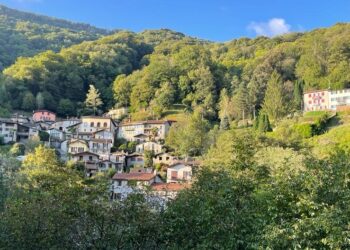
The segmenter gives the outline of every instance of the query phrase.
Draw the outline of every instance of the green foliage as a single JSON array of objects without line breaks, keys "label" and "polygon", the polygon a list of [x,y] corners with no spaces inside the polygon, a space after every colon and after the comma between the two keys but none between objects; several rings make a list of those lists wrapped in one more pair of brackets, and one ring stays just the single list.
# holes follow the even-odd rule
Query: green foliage
[{"label": "green foliage", "polygon": [[281,118],[282,118],[285,113],[284,108],[283,91],[282,86],[281,79],[278,73],[274,71],[268,83],[263,105],[263,109],[273,121],[275,121]]},{"label": "green foliage", "polygon": [[146,150],[144,153],[145,163],[145,167],[152,168],[153,168],[153,159],[155,155],[153,151]]},{"label": "green foliage", "polygon": [[61,99],[59,102],[57,109],[57,114],[63,117],[66,116],[72,116],[76,115],[76,112],[75,107],[73,102],[68,99]]},{"label": "green foliage", "polygon": [[39,131],[39,135],[40,141],[45,142],[49,141],[50,134],[45,131]]},{"label": "green foliage", "polygon": [[177,154],[187,156],[196,156],[201,155],[209,148],[208,133],[209,129],[210,129],[208,121],[202,118],[201,114],[195,113],[185,121],[176,123],[171,127],[168,135],[166,139],[166,145],[174,149]]},{"label": "green foliage", "polygon": [[95,85],[89,85],[89,89],[87,94],[86,97],[85,101],[85,105],[87,108],[91,108],[94,110],[94,114],[96,114],[97,109],[101,106],[103,105],[103,103],[100,97],[100,93],[99,92],[94,86]]},{"label": "green foliage", "polygon": [[266,113],[262,112],[261,112],[257,118],[255,122],[254,126],[257,131],[261,133],[264,133],[272,131],[272,130],[268,115]]},{"label": "green foliage", "polygon": [[27,94],[26,92],[23,98],[22,105],[22,107],[21,108],[26,111],[31,111],[35,110],[36,106],[35,99],[32,93],[31,92],[27,92]]},{"label": "green foliage", "polygon": [[14,156],[18,156],[26,154],[25,153],[25,145],[20,143],[17,143],[13,144],[10,150],[10,154]]},{"label": "green foliage", "polygon": [[109,33],[105,30],[96,28],[89,25],[74,23],[58,19],[32,14],[11,9],[1,5],[0,8],[0,53],[2,56],[0,60],[0,69],[14,63],[17,58],[21,56],[32,56],[46,50],[51,50],[58,51],[62,48],[77,44],[87,40],[94,40]]}]

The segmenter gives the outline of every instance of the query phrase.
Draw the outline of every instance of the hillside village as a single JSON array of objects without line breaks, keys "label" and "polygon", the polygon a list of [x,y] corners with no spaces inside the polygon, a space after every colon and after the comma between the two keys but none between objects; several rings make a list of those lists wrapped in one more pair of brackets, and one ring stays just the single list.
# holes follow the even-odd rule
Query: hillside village
[{"label": "hillside village", "polygon": [[[102,116],[84,116],[76,118],[59,119],[54,112],[46,110],[39,110],[33,111],[32,117],[15,114],[10,118],[0,118],[0,134],[5,144],[24,143],[28,140],[41,139],[46,147],[55,149],[61,160],[83,165],[86,177],[90,177],[100,172],[109,173],[111,177],[111,199],[125,199],[130,193],[151,188],[154,194],[166,200],[175,198],[178,191],[182,190],[190,185],[193,175],[201,163],[192,157],[181,158],[168,151],[164,144],[165,140],[170,128],[177,121],[173,120],[157,120],[131,121],[128,117],[120,122],[120,118],[127,116],[127,109],[121,108],[112,110]],[[323,90],[305,92],[303,100],[304,112],[315,111],[344,111],[350,108],[350,89],[334,91]],[[18,159],[23,160],[26,156],[19,156]],[[43,132],[47,135],[44,139],[42,137]]]},{"label": "hillside village", "polygon": [[[0,134],[6,144],[21,143],[38,138],[44,139],[44,145],[55,149],[62,161],[71,161],[84,167],[86,176],[90,177],[99,172],[106,172],[111,173],[111,197],[115,199],[126,198],[129,193],[135,191],[135,181],[138,192],[141,188],[149,187],[160,196],[166,199],[175,197],[177,192],[187,187],[191,183],[193,170],[200,165],[194,158],[180,158],[167,151],[164,147],[164,141],[172,124],[176,122],[172,120],[125,121],[119,122],[108,115],[102,116],[85,116],[79,118],[58,119],[55,113],[47,110],[36,110],[31,117],[15,114],[10,119],[0,118]],[[125,145],[133,145],[127,150],[118,150],[116,141]],[[47,133],[46,139],[41,138],[41,133]],[[19,156],[18,159],[23,160],[26,156]]]}]

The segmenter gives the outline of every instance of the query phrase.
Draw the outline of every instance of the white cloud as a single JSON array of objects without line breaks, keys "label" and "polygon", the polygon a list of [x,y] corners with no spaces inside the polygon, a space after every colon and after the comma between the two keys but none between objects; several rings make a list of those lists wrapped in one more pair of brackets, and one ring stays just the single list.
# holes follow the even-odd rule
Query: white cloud
[{"label": "white cloud", "polygon": [[248,29],[253,31],[259,36],[267,36],[271,37],[291,32],[291,25],[287,24],[285,20],[281,18],[273,18],[266,22],[251,22],[249,26],[248,25]]}]

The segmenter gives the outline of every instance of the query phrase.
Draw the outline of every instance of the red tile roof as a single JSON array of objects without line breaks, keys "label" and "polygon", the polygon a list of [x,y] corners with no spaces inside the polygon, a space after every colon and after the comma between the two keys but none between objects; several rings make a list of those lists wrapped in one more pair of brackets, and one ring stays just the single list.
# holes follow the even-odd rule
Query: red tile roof
[{"label": "red tile roof", "polygon": [[156,184],[152,184],[152,189],[155,191],[179,191],[190,187],[190,184],[186,183],[154,183]]},{"label": "red tile roof", "polygon": [[155,177],[154,173],[117,173],[111,178],[114,180],[131,180],[144,181],[148,181],[154,178]]}]

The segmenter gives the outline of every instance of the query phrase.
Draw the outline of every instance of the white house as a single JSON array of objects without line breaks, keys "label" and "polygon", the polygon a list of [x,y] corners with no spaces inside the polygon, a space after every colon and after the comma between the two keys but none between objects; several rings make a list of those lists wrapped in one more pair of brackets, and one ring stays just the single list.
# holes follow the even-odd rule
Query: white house
[{"label": "white house", "polygon": [[93,139],[89,140],[89,150],[94,153],[102,155],[108,155],[111,151],[111,149],[113,145],[112,140],[108,139],[99,139],[91,138]]},{"label": "white house", "polygon": [[122,151],[120,152],[114,152],[110,154],[106,157],[103,156],[101,157],[117,163],[118,165],[124,169],[126,165],[126,158],[128,154]]},{"label": "white house", "polygon": [[139,153],[144,153],[146,151],[152,151],[156,154],[161,153],[162,151],[163,146],[161,144],[154,142],[150,142],[150,141],[148,142],[144,142],[136,146],[136,152]]},{"label": "white house", "polygon": [[0,121],[0,136],[2,136],[4,140],[4,143],[9,143],[16,142],[17,140],[17,136],[18,124],[15,122],[9,119],[1,118]]},{"label": "white house", "polygon": [[144,158],[143,154],[135,153],[133,153],[126,156],[126,165],[128,168],[133,167],[140,167],[144,166]]},{"label": "white house", "polygon": [[123,138],[129,141],[137,141],[137,136],[142,135],[148,137],[148,140],[164,140],[166,136],[169,131],[171,124],[175,121],[165,120],[148,120],[150,121],[127,122],[121,123],[118,127],[118,138]]},{"label": "white house", "polygon": [[75,125],[79,124],[81,122],[80,119],[76,118],[72,118],[70,119],[65,119],[60,121],[56,121],[56,122],[52,124],[50,128],[56,129],[65,132],[69,132],[69,128],[70,128]]},{"label": "white house", "polygon": [[61,130],[55,128],[51,128],[46,132],[50,135],[50,139],[62,141],[66,140],[65,139],[65,133]]},{"label": "white house", "polygon": [[121,199],[125,198],[131,193],[136,192],[140,192],[144,191],[154,183],[160,183],[162,182],[160,178],[154,173],[116,173],[112,178],[112,184],[111,188],[112,192],[112,198],[115,199]]},{"label": "white house", "polygon": [[113,169],[117,171],[117,173],[122,173],[123,171],[123,166],[115,162],[108,160],[102,160],[98,162],[98,171],[101,172],[106,172],[110,169]]},{"label": "white house", "polygon": [[71,159],[75,162],[79,162],[83,164],[84,164],[85,169],[86,173],[87,176],[91,176],[95,173],[98,172],[99,155],[89,152],[78,152],[80,153],[73,154],[71,157]]},{"label": "white house", "polygon": [[68,142],[68,144],[67,149],[68,147],[68,153],[73,154],[85,152],[89,150],[89,146],[87,142],[84,140],[74,139]]},{"label": "white house", "polygon": [[110,140],[112,143],[113,145],[114,141],[114,137],[115,133],[110,131],[104,130],[99,130],[93,133],[93,138],[96,139]]},{"label": "white house", "polygon": [[187,182],[191,181],[192,177],[192,166],[188,165],[184,163],[175,163],[167,168],[167,183]]},{"label": "white house", "polygon": [[82,121],[80,125],[79,123],[78,130],[80,132],[90,132],[92,133],[100,130],[104,130],[109,131],[113,133],[115,133],[117,126],[117,125],[112,119],[108,117],[90,116],[85,116],[81,118]]},{"label": "white house", "polygon": [[156,154],[153,159],[153,163],[156,164],[162,164],[171,165],[178,161],[179,159],[179,158],[168,153],[163,152],[163,153]]}]

